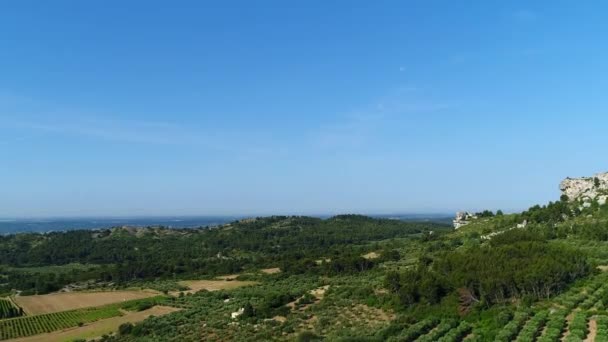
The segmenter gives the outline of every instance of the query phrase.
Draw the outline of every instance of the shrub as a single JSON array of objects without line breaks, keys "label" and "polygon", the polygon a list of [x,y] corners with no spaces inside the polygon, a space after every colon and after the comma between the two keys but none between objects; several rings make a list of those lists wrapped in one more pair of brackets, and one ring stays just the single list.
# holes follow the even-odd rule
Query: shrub
[{"label": "shrub", "polygon": [[570,334],[568,336],[568,341],[576,341],[577,338],[582,340],[588,335],[587,316],[588,316],[586,312],[577,312],[574,316],[570,325],[569,330]]},{"label": "shrub", "polygon": [[547,320],[548,312],[546,311],[541,311],[531,318],[525,325],[518,336],[517,341],[534,341],[537,336],[540,332],[540,330],[546,321]]},{"label": "shrub", "polygon": [[322,339],[321,337],[309,331],[305,331],[305,332],[300,333],[297,338],[296,341],[301,342],[306,342],[321,341]]},{"label": "shrub", "polygon": [[437,340],[439,342],[455,342],[460,341],[472,330],[472,326],[467,322],[466,321],[462,321],[456,328],[451,330],[445,335]]},{"label": "shrub", "polygon": [[130,334],[133,328],[133,325],[130,323],[124,323],[120,325],[118,331],[120,336],[121,335],[125,335]]},{"label": "shrub", "polygon": [[567,311],[563,310],[559,310],[551,314],[550,313],[547,323],[547,328],[543,336],[538,339],[539,342],[550,342],[557,341],[562,334],[565,326],[566,321],[565,319],[567,315]]},{"label": "shrub", "polygon": [[416,338],[429,332],[439,321],[435,319],[425,319],[421,321],[412,325],[402,332],[399,336],[398,340],[400,341],[407,342],[416,340]]},{"label": "shrub", "polygon": [[434,342],[458,325],[456,320],[447,320],[442,322],[431,332],[423,336],[416,340],[418,342]]},{"label": "shrub", "polygon": [[518,333],[521,328],[529,316],[529,313],[525,311],[521,311],[514,314],[513,320],[503,327],[503,329],[497,334],[496,339],[497,342],[509,342],[514,340]]}]

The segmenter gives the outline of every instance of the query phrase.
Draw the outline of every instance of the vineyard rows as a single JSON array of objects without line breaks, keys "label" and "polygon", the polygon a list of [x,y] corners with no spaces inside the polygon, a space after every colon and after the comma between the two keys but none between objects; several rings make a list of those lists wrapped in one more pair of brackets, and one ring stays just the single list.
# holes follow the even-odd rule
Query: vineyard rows
[{"label": "vineyard rows", "polygon": [[3,340],[28,336],[55,331],[78,326],[99,320],[123,315],[120,309],[124,307],[130,307],[143,300],[133,300],[125,302],[98,307],[80,309],[32,316],[29,316],[0,320],[0,340]]},{"label": "vineyard rows", "polygon": [[[587,340],[598,342],[608,342],[608,273],[598,276],[589,282],[581,283],[550,301],[543,303],[535,308],[523,309],[514,313],[508,323],[503,326],[494,336],[495,342],[580,342]],[[408,326],[394,341],[419,342],[471,342],[485,340],[476,333],[475,329],[469,322],[450,319],[441,320],[431,319],[425,319]],[[597,333],[592,333],[590,327],[592,323],[596,323]]]},{"label": "vineyard rows", "polygon": [[0,298],[0,319],[10,318],[22,316],[23,315],[23,311],[15,306],[14,306],[10,300]]},{"label": "vineyard rows", "polygon": [[555,342],[559,341],[570,342],[580,342],[592,337],[589,327],[591,318],[597,322],[597,334],[594,341],[599,342],[608,342],[608,312],[604,311],[604,300],[608,287],[607,278],[604,274],[599,276],[584,286],[577,286],[554,299],[550,308],[540,309],[533,314],[525,313],[516,314],[511,322],[507,324],[497,336],[496,341],[504,341],[515,340],[519,342]]}]

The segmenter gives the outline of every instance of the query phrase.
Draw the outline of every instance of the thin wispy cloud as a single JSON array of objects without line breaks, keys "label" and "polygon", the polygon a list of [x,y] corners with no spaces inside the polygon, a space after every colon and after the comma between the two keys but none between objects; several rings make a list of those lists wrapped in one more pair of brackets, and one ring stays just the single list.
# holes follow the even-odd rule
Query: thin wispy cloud
[{"label": "thin wispy cloud", "polygon": [[317,131],[312,134],[314,145],[326,148],[357,147],[372,144],[377,140],[383,138],[382,132],[391,126],[395,120],[409,119],[414,120],[417,115],[422,115],[452,108],[452,105],[422,100],[415,93],[421,89],[411,86],[403,86],[387,93],[388,94],[362,110],[355,111],[334,120],[321,125]]},{"label": "thin wispy cloud", "polygon": [[205,134],[195,135],[183,126],[175,124],[162,122],[125,120],[90,117],[82,118],[59,119],[55,118],[51,121],[46,119],[38,120],[13,120],[12,125],[20,129],[29,130],[44,134],[58,134],[64,136],[75,136],[83,138],[98,139],[114,142],[127,143],[172,145],[177,144],[193,143],[205,145],[210,143],[205,139],[201,137]]},{"label": "thin wispy cloud", "polygon": [[[286,147],[268,146],[246,138],[246,132],[235,131],[231,132],[224,131],[220,132],[197,125],[186,123],[179,123],[156,121],[134,120],[126,120],[113,117],[83,116],[74,117],[53,115],[52,120],[47,117],[41,118],[25,118],[13,119],[0,117],[0,126],[21,132],[28,133],[43,139],[54,139],[58,137],[65,139],[72,139],[76,144],[89,141],[139,145],[153,147],[157,146],[192,147],[199,148],[203,151],[217,152],[232,156],[241,160],[251,160],[286,154]],[[8,141],[2,140],[0,144],[5,145],[20,143],[16,140]],[[243,139],[234,139],[230,137],[240,137]]]}]

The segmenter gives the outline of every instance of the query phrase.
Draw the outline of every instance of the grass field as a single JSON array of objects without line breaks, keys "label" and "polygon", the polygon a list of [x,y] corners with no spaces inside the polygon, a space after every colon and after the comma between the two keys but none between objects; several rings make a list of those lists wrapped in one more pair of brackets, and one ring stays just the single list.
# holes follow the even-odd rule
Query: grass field
[{"label": "grass field", "polygon": [[129,322],[134,323],[142,321],[151,316],[161,316],[181,310],[176,308],[163,306],[156,306],[140,312],[130,312],[122,316],[105,319],[91,323],[81,327],[76,327],[50,333],[36,335],[18,339],[11,340],[17,342],[37,342],[60,341],[71,341],[77,339],[89,339],[115,332],[121,324]]},{"label": "grass field", "polygon": [[151,297],[158,295],[158,292],[152,291],[110,291],[106,292],[82,292],[54,293],[45,295],[23,296],[18,296],[14,297],[16,304],[23,308],[24,312],[29,315],[35,315],[99,306],[120,302]]}]

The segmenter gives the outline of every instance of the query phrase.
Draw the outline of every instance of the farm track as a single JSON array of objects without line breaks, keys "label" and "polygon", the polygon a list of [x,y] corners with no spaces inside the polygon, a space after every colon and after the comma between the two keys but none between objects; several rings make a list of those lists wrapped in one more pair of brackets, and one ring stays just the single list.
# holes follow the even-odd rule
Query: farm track
[{"label": "farm track", "polygon": [[595,342],[597,333],[597,322],[595,318],[593,318],[589,320],[588,326],[589,332],[584,342]]}]

